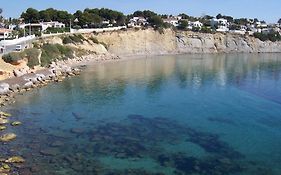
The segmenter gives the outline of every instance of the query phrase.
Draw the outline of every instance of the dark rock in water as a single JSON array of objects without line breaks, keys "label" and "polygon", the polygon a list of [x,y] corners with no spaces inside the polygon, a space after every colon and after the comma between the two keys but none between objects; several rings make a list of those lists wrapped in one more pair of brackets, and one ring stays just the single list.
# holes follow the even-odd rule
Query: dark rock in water
[{"label": "dark rock in water", "polygon": [[174,161],[176,169],[177,169],[185,173],[186,174],[190,174],[196,171],[196,168],[194,168],[198,165],[198,161],[195,158],[191,157],[184,157],[182,158],[176,158]]},{"label": "dark rock in water", "polygon": [[220,123],[225,124],[235,125],[236,124],[233,120],[225,118],[213,117],[209,117],[208,120],[212,122],[216,122]]},{"label": "dark rock in water", "polygon": [[105,173],[105,175],[166,175],[162,173],[154,173],[141,169],[127,169],[125,170],[119,170],[119,171],[117,170]]},{"label": "dark rock in water", "polygon": [[64,143],[60,141],[56,141],[50,144],[52,145],[50,146],[55,147],[60,147],[64,145]]},{"label": "dark rock in water", "polygon": [[72,128],[71,131],[72,133],[77,134],[83,134],[85,132],[84,129],[78,128]]},{"label": "dark rock in water", "polygon": [[231,158],[232,159],[237,159],[245,157],[240,153],[236,151],[232,148],[225,142],[219,140],[219,136],[215,134],[200,132],[195,130],[189,129],[188,133],[190,138],[187,140],[189,141],[199,145],[200,146],[206,151],[212,153],[218,154],[223,157]]},{"label": "dark rock in water", "polygon": [[54,148],[46,148],[48,149],[44,149],[40,151],[41,154],[47,156],[55,156],[59,154],[59,150]]},{"label": "dark rock in water", "polygon": [[168,164],[170,160],[169,156],[167,156],[162,154],[160,155],[159,155],[157,159],[158,159],[158,163],[159,162],[161,166],[167,166],[167,162]]},{"label": "dark rock in water", "polygon": [[72,112],[72,114],[77,121],[82,120],[84,118],[82,116],[74,112]]}]

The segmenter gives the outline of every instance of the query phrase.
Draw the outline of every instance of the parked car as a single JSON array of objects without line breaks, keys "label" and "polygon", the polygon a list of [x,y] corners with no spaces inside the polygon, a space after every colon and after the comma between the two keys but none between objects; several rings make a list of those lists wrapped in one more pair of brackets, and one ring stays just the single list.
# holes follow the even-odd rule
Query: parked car
[{"label": "parked car", "polygon": [[18,51],[22,51],[22,45],[16,45],[16,46],[15,50]]}]

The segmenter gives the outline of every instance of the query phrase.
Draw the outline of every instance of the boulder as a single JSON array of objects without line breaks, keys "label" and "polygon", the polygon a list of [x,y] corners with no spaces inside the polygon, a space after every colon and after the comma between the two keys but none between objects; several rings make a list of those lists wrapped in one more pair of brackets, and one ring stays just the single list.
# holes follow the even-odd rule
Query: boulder
[{"label": "boulder", "polygon": [[33,83],[32,81],[28,81],[30,82],[26,82],[22,87],[22,88],[27,89],[32,87]]},{"label": "boulder", "polygon": [[24,75],[25,73],[20,70],[13,70],[13,73],[15,77],[19,77]]},{"label": "boulder", "polygon": [[6,133],[8,134],[4,134],[0,136],[0,141],[3,142],[8,142],[14,140],[16,138],[16,134],[12,133]]},{"label": "boulder", "polygon": [[22,157],[18,156],[15,156],[11,157],[4,161],[7,163],[24,163],[25,161]]},{"label": "boulder", "polygon": [[0,93],[1,95],[6,94],[9,92],[10,85],[7,83],[1,83],[0,86]]},{"label": "boulder", "polygon": [[10,124],[13,126],[18,126],[22,124],[20,121],[15,121]]}]

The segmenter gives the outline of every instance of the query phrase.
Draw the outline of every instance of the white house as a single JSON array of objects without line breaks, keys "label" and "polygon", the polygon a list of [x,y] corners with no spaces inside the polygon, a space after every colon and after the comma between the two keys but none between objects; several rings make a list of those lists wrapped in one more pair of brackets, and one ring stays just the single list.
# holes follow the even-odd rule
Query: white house
[{"label": "white house", "polygon": [[179,25],[179,19],[175,17],[170,17],[166,19],[163,19],[163,22],[166,23],[170,24],[176,27]]},{"label": "white house", "polygon": [[228,32],[229,30],[229,21],[228,23],[227,19],[220,18],[220,19],[213,18],[212,20],[211,18],[210,24],[211,22],[211,27],[214,28],[216,28],[216,31],[221,32]]},{"label": "white house", "polygon": [[128,25],[128,27],[139,27],[144,26],[148,24],[147,19],[143,17],[134,17],[130,19]]},{"label": "white house", "polygon": [[203,27],[203,23],[202,23],[199,21],[194,21],[196,22],[191,22],[192,27],[199,28],[201,29]]},{"label": "white house", "polygon": [[61,23],[57,21],[53,21],[49,22],[45,22],[35,23],[24,24],[26,23],[22,24],[19,24],[19,28],[21,29],[28,28],[26,29],[30,28],[33,29],[35,28],[42,32],[46,30],[50,27],[51,28],[65,28],[65,24]]},{"label": "white house", "polygon": [[10,38],[9,37],[11,36],[12,32],[12,30],[4,28],[0,28],[0,39]]},{"label": "white house", "polygon": [[50,22],[41,22],[44,24],[54,28],[65,28],[65,24],[57,21],[52,21]]}]

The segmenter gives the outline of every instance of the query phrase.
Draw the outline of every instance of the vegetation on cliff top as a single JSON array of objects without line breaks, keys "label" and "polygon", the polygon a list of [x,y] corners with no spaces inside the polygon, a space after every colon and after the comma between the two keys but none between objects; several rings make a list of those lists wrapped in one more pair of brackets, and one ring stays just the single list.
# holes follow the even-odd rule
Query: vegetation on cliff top
[{"label": "vegetation on cliff top", "polygon": [[79,44],[84,43],[82,42],[87,40],[80,34],[75,34],[77,35],[68,35],[63,37],[63,44]]},{"label": "vegetation on cliff top", "polygon": [[52,62],[58,60],[64,60],[69,58],[73,58],[76,56],[80,56],[87,53],[85,52],[87,51],[77,49],[69,46],[66,46],[58,44],[44,44],[40,46],[36,43],[34,48],[26,49],[24,51],[18,52],[13,52],[6,54],[2,57],[5,62],[13,64],[17,64],[17,62],[21,60],[25,60],[27,61],[27,65],[32,68],[39,65],[45,67],[46,67]]},{"label": "vegetation on cliff top", "polygon": [[29,62],[26,64],[30,67],[35,67],[33,66],[39,65],[39,59],[38,59],[40,54],[40,50],[35,48],[29,48],[31,49],[27,49],[21,52],[13,52],[3,55],[3,60],[8,63],[17,64],[18,61],[21,60],[25,59]]},{"label": "vegetation on cliff top", "polygon": [[277,32],[271,32],[266,34],[262,33],[254,33],[254,37],[260,39],[262,41],[268,41],[268,40],[273,42],[280,41],[281,41],[281,35]]}]

